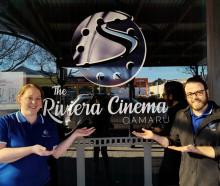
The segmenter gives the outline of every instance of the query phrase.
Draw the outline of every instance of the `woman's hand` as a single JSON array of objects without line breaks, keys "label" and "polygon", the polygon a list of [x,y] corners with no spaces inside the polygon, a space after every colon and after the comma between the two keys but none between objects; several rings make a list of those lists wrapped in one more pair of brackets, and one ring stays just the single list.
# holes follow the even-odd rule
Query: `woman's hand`
[{"label": "woman's hand", "polygon": [[47,148],[40,145],[37,144],[37,145],[32,146],[31,149],[32,147],[32,151],[35,155],[36,154],[40,156],[48,156],[52,155],[54,150],[48,151],[50,150],[45,149]]},{"label": "woman's hand", "polygon": [[95,130],[95,128],[93,127],[89,128],[85,127],[78,129],[75,130],[73,134],[74,134],[76,138],[85,137],[91,135]]},{"label": "woman's hand", "polygon": [[95,128],[93,127],[89,128],[85,127],[83,128],[77,129],[66,139],[57,146],[54,150],[53,155],[55,158],[59,158],[72,144],[75,140],[81,137],[83,137],[91,135],[95,130]]}]

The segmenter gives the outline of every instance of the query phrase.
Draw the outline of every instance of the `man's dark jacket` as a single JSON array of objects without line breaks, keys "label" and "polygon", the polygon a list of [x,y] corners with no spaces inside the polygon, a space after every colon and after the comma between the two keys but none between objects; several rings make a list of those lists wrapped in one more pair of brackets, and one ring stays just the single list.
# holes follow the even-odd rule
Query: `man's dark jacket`
[{"label": "man's dark jacket", "polygon": [[193,153],[182,153],[180,171],[180,186],[220,186],[220,108],[212,101],[213,106],[212,110],[212,114],[206,117],[201,124],[196,133],[193,132],[193,128],[191,116],[189,107],[177,113],[171,132],[170,141],[170,145],[185,146],[190,144],[194,144],[196,146],[212,146],[215,151],[215,159]]}]

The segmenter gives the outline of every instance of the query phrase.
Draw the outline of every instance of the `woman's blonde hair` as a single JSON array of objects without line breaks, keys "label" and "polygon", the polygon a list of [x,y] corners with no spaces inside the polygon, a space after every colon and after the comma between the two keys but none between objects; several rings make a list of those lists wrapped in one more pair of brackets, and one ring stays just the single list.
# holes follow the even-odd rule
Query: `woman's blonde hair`
[{"label": "woman's blonde hair", "polygon": [[35,88],[39,90],[41,94],[42,99],[44,97],[44,93],[41,87],[35,84],[29,83],[31,84],[27,84],[23,86],[22,86],[18,93],[16,99],[17,97],[17,102],[18,100],[18,98],[22,96],[28,88]]}]

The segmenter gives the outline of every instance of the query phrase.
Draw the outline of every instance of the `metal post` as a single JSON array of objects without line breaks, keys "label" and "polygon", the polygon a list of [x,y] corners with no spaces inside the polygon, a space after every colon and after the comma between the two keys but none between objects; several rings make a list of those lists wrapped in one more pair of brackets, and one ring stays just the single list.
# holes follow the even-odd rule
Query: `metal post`
[{"label": "metal post", "polygon": [[85,186],[85,158],[84,149],[84,145],[78,144],[76,148],[77,153],[77,157],[76,161],[78,162],[76,162],[77,168],[77,186]]},{"label": "metal post", "polygon": [[151,143],[149,142],[147,142],[143,144],[144,148],[144,186],[152,186],[152,167],[151,152]]},{"label": "metal post", "polygon": [[[129,91],[129,102],[132,103],[133,97],[134,99],[133,88],[133,81],[131,81],[128,83]],[[133,128],[132,119],[132,115],[133,114],[129,113],[129,122],[130,120],[129,125],[129,129],[128,134],[130,138],[132,135]]]}]

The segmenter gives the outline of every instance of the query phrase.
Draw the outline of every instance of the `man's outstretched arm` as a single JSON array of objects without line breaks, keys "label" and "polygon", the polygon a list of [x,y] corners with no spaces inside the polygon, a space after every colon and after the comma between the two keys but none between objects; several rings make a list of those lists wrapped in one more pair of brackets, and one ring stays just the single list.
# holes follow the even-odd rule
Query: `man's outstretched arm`
[{"label": "man's outstretched arm", "polygon": [[168,148],[174,150],[182,152],[190,152],[205,156],[210,157],[208,158],[213,158],[217,157],[215,155],[215,151],[213,147],[211,146],[196,146],[189,144],[191,145],[176,147],[178,146],[168,146]]},{"label": "man's outstretched arm", "polygon": [[143,132],[138,132],[134,131],[131,133],[138,137],[146,139],[150,139],[155,141],[161,145],[163,147],[167,148],[169,144],[169,141],[167,137],[165,137],[158,135],[154,133],[150,130],[147,130],[143,128],[142,129]]}]

